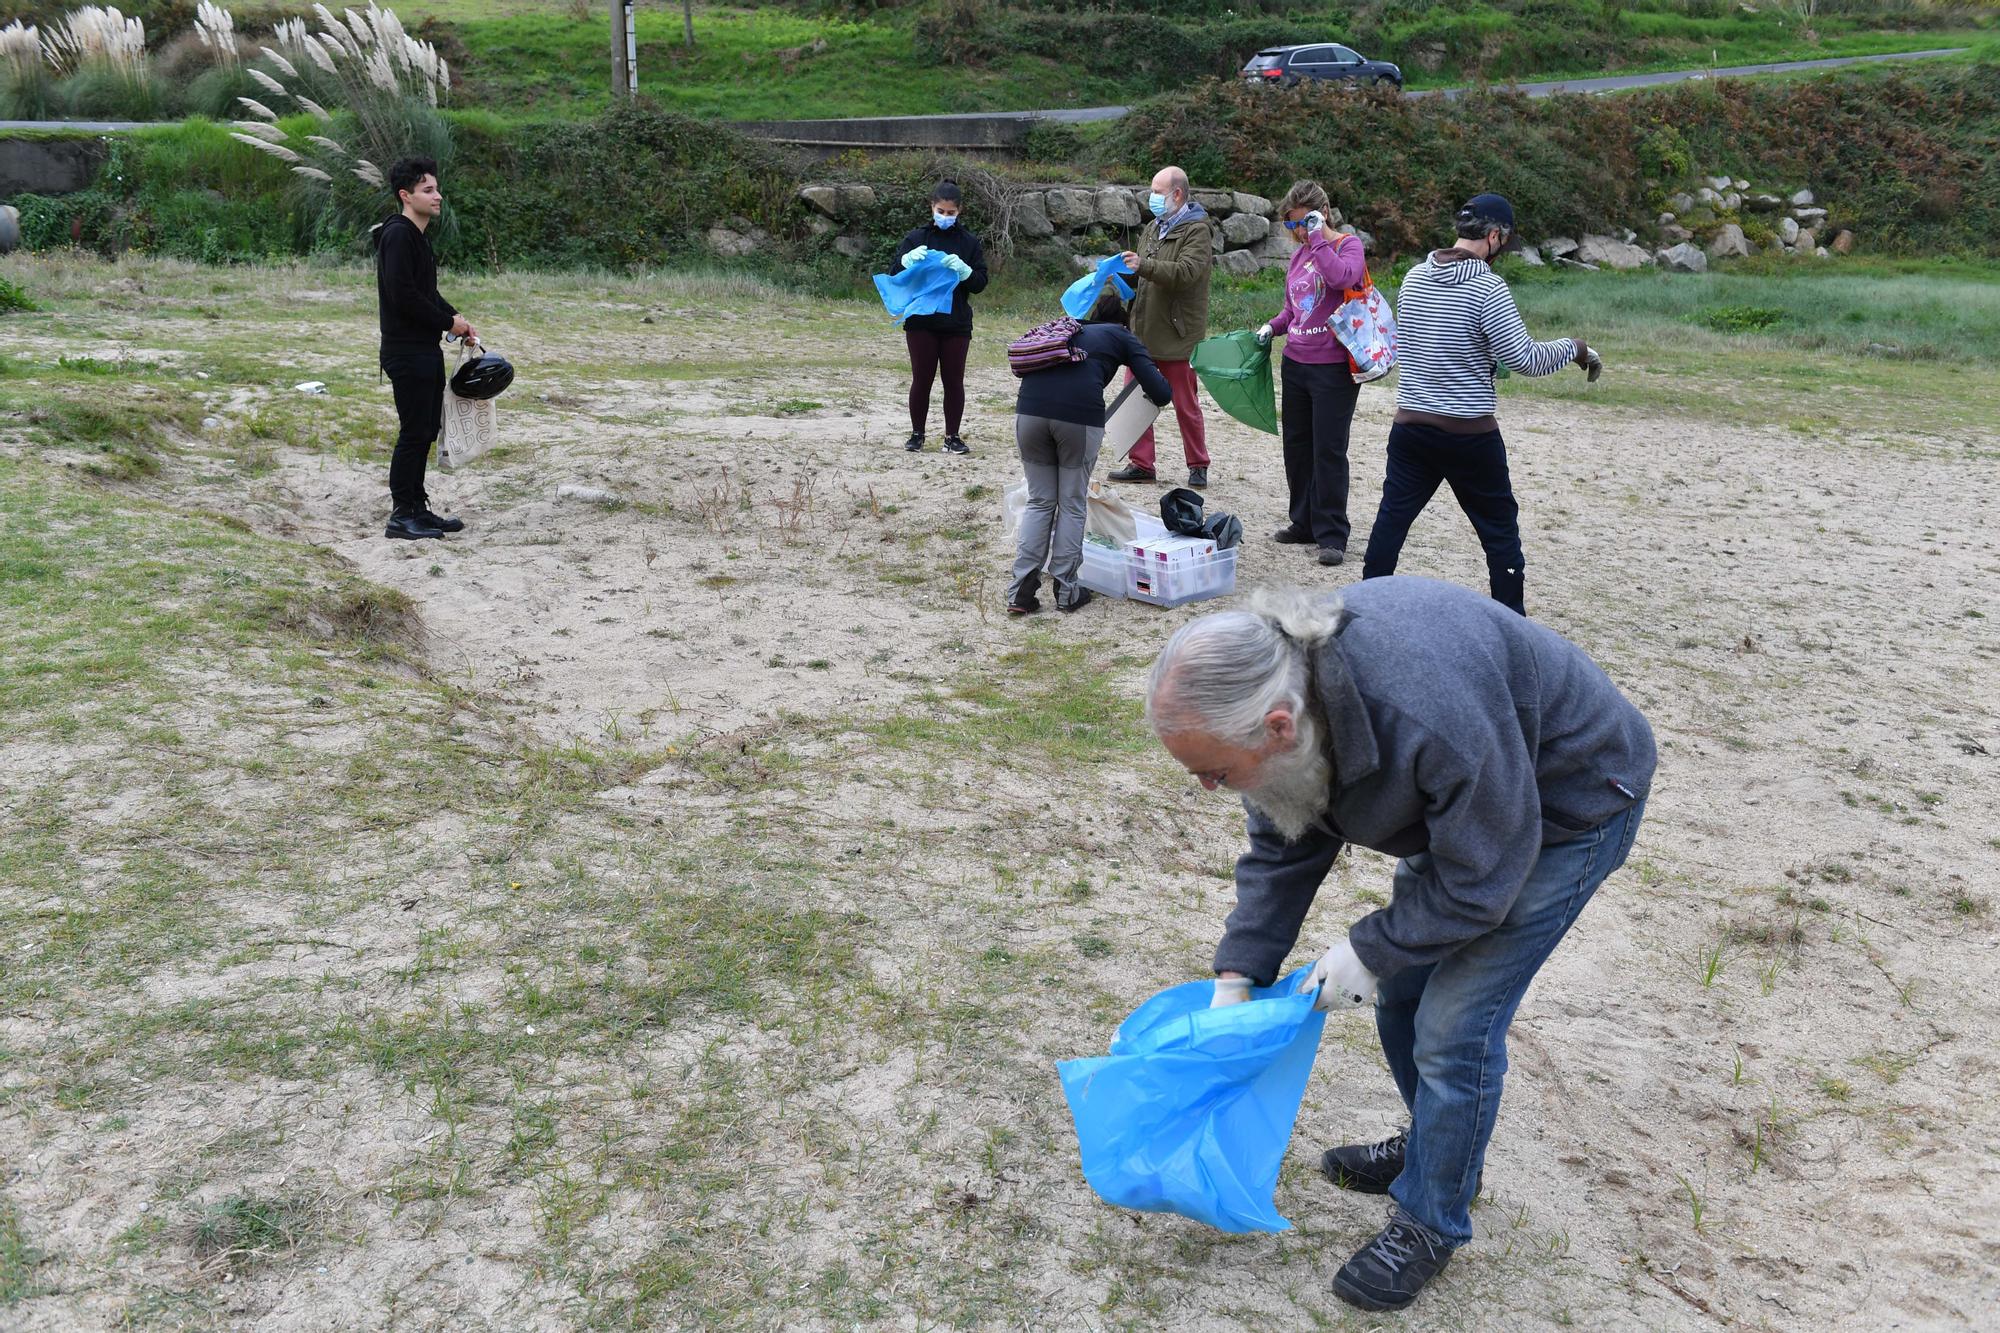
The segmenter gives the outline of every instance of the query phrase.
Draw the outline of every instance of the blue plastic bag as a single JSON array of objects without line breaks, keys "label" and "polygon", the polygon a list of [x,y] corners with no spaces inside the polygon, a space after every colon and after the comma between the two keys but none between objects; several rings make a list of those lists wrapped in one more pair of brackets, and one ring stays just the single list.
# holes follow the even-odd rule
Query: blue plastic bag
[{"label": "blue plastic bag", "polygon": [[1121,299],[1129,302],[1134,296],[1133,288],[1123,279],[1134,272],[1124,262],[1122,255],[1114,255],[1099,261],[1096,270],[1079,278],[1064,293],[1060,301],[1067,315],[1080,321],[1086,320],[1095,306],[1105,285],[1113,283]]},{"label": "blue plastic bag", "polygon": [[1213,981],[1195,981],[1168,989],[1146,1001],[1118,1028],[1108,1056],[1059,1062],[1058,1073],[1075,1123],[1085,1179],[1105,1202],[1137,1210],[1176,1213],[1232,1233],[1288,1230],[1291,1224],[1274,1209],[1273,1194],[1327,1015],[1312,1009],[1314,990],[1304,985],[1310,969],[1302,969],[1268,989],[1253,990],[1251,1002],[1210,1010]]},{"label": "blue plastic bag", "polygon": [[941,251],[930,251],[911,266],[895,275],[875,275],[873,281],[889,313],[899,325],[909,316],[947,313],[952,309],[955,291],[961,278],[944,264],[948,256]]}]

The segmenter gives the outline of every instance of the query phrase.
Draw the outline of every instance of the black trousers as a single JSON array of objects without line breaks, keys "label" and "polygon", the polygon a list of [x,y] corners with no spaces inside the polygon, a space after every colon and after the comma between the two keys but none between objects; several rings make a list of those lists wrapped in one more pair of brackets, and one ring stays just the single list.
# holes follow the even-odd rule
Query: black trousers
[{"label": "black trousers", "polygon": [[446,381],[443,353],[435,348],[421,351],[381,353],[380,365],[390,380],[400,426],[388,474],[393,507],[398,511],[423,508],[429,503],[424,483],[430,449],[441,431],[442,399]]},{"label": "black trousers", "polygon": [[1443,482],[1448,484],[1482,543],[1487,558],[1491,596],[1524,617],[1524,560],[1518,526],[1518,506],[1511,488],[1504,443],[1499,430],[1464,436],[1425,425],[1395,424],[1390,432],[1382,497],[1364,559],[1363,578],[1393,575],[1410,527]]},{"label": "black trousers", "polygon": [[1329,365],[1303,364],[1284,357],[1281,364],[1283,461],[1288,485],[1290,526],[1297,532],[1310,535],[1319,546],[1346,550],[1351,526],[1347,511],[1350,479],[1348,452],[1350,429],[1359,389],[1345,361]]}]

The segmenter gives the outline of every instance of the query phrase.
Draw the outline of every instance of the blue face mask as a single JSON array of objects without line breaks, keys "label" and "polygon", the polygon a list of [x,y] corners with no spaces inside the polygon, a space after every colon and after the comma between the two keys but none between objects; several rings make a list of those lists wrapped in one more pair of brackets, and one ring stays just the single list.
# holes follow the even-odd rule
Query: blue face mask
[{"label": "blue face mask", "polygon": [[933,211],[933,222],[936,227],[942,230],[950,229],[957,220],[956,215],[948,215]]},{"label": "blue face mask", "polygon": [[1156,218],[1164,217],[1167,209],[1167,197],[1157,192],[1149,194],[1149,209]]}]

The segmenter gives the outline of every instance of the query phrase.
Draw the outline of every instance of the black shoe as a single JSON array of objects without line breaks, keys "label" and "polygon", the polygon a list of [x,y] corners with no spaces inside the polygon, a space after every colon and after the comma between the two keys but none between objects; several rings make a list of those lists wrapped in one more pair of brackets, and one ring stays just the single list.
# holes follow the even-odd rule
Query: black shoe
[{"label": "black shoe", "polygon": [[385,527],[385,537],[393,539],[415,540],[428,539],[441,539],[445,534],[443,529],[433,525],[421,509],[393,514]]},{"label": "black shoe", "polygon": [[1407,1131],[1400,1131],[1389,1139],[1371,1144],[1342,1146],[1327,1150],[1322,1157],[1320,1166],[1324,1175],[1338,1187],[1353,1191],[1372,1194],[1385,1194],[1404,1166],[1407,1146]]},{"label": "black shoe", "polygon": [[1108,479],[1114,482],[1149,482],[1157,480],[1154,472],[1135,465],[1129,465],[1109,474]]},{"label": "black shoe", "polygon": [[1205,489],[1207,485],[1207,467],[1190,467],[1186,486],[1195,489]]},{"label": "black shoe", "polygon": [[1395,1208],[1386,1227],[1351,1257],[1334,1278],[1333,1291],[1340,1299],[1362,1310],[1377,1312],[1400,1310],[1412,1303],[1423,1287],[1445,1267],[1452,1255],[1442,1239]]},{"label": "black shoe", "polygon": [[1090,589],[1079,586],[1076,590],[1074,598],[1066,603],[1058,601],[1058,610],[1066,614],[1074,612],[1082,608],[1093,600],[1094,595]]},{"label": "black shoe", "polygon": [[440,516],[426,506],[421,512],[421,516],[428,524],[437,528],[446,533],[455,533],[463,530],[466,524],[460,519],[453,516]]},{"label": "black shoe", "polygon": [[1009,601],[1007,611],[1010,616],[1022,616],[1036,613],[1041,610],[1041,604],[1037,596],[1032,593]]},{"label": "black shoe", "polygon": [[1293,544],[1306,545],[1313,544],[1314,540],[1312,536],[1288,524],[1272,534],[1271,540],[1279,544]]},{"label": "black shoe", "polygon": [[911,452],[919,452],[924,448],[925,436],[923,432],[914,432],[909,436],[904,446],[905,450]]},{"label": "black shoe", "polygon": [[966,443],[958,435],[947,435],[944,440],[942,446],[944,452],[955,455],[969,455],[971,451]]},{"label": "black shoe", "polygon": [[1330,546],[1321,546],[1318,550],[1317,559],[1319,564],[1323,566],[1337,566],[1343,564],[1345,557],[1344,549]]}]

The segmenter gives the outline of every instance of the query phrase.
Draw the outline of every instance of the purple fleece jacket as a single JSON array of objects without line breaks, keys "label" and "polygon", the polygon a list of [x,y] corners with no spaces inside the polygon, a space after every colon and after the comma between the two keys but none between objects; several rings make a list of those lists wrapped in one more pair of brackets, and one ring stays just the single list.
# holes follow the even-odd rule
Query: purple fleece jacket
[{"label": "purple fleece jacket", "polygon": [[1274,334],[1287,337],[1283,356],[1301,364],[1332,364],[1348,362],[1348,352],[1332,330],[1330,321],[1346,290],[1360,286],[1367,274],[1364,244],[1355,236],[1337,233],[1331,243],[1322,231],[1296,250],[1290,260],[1285,288],[1285,307],[1270,323]]}]

